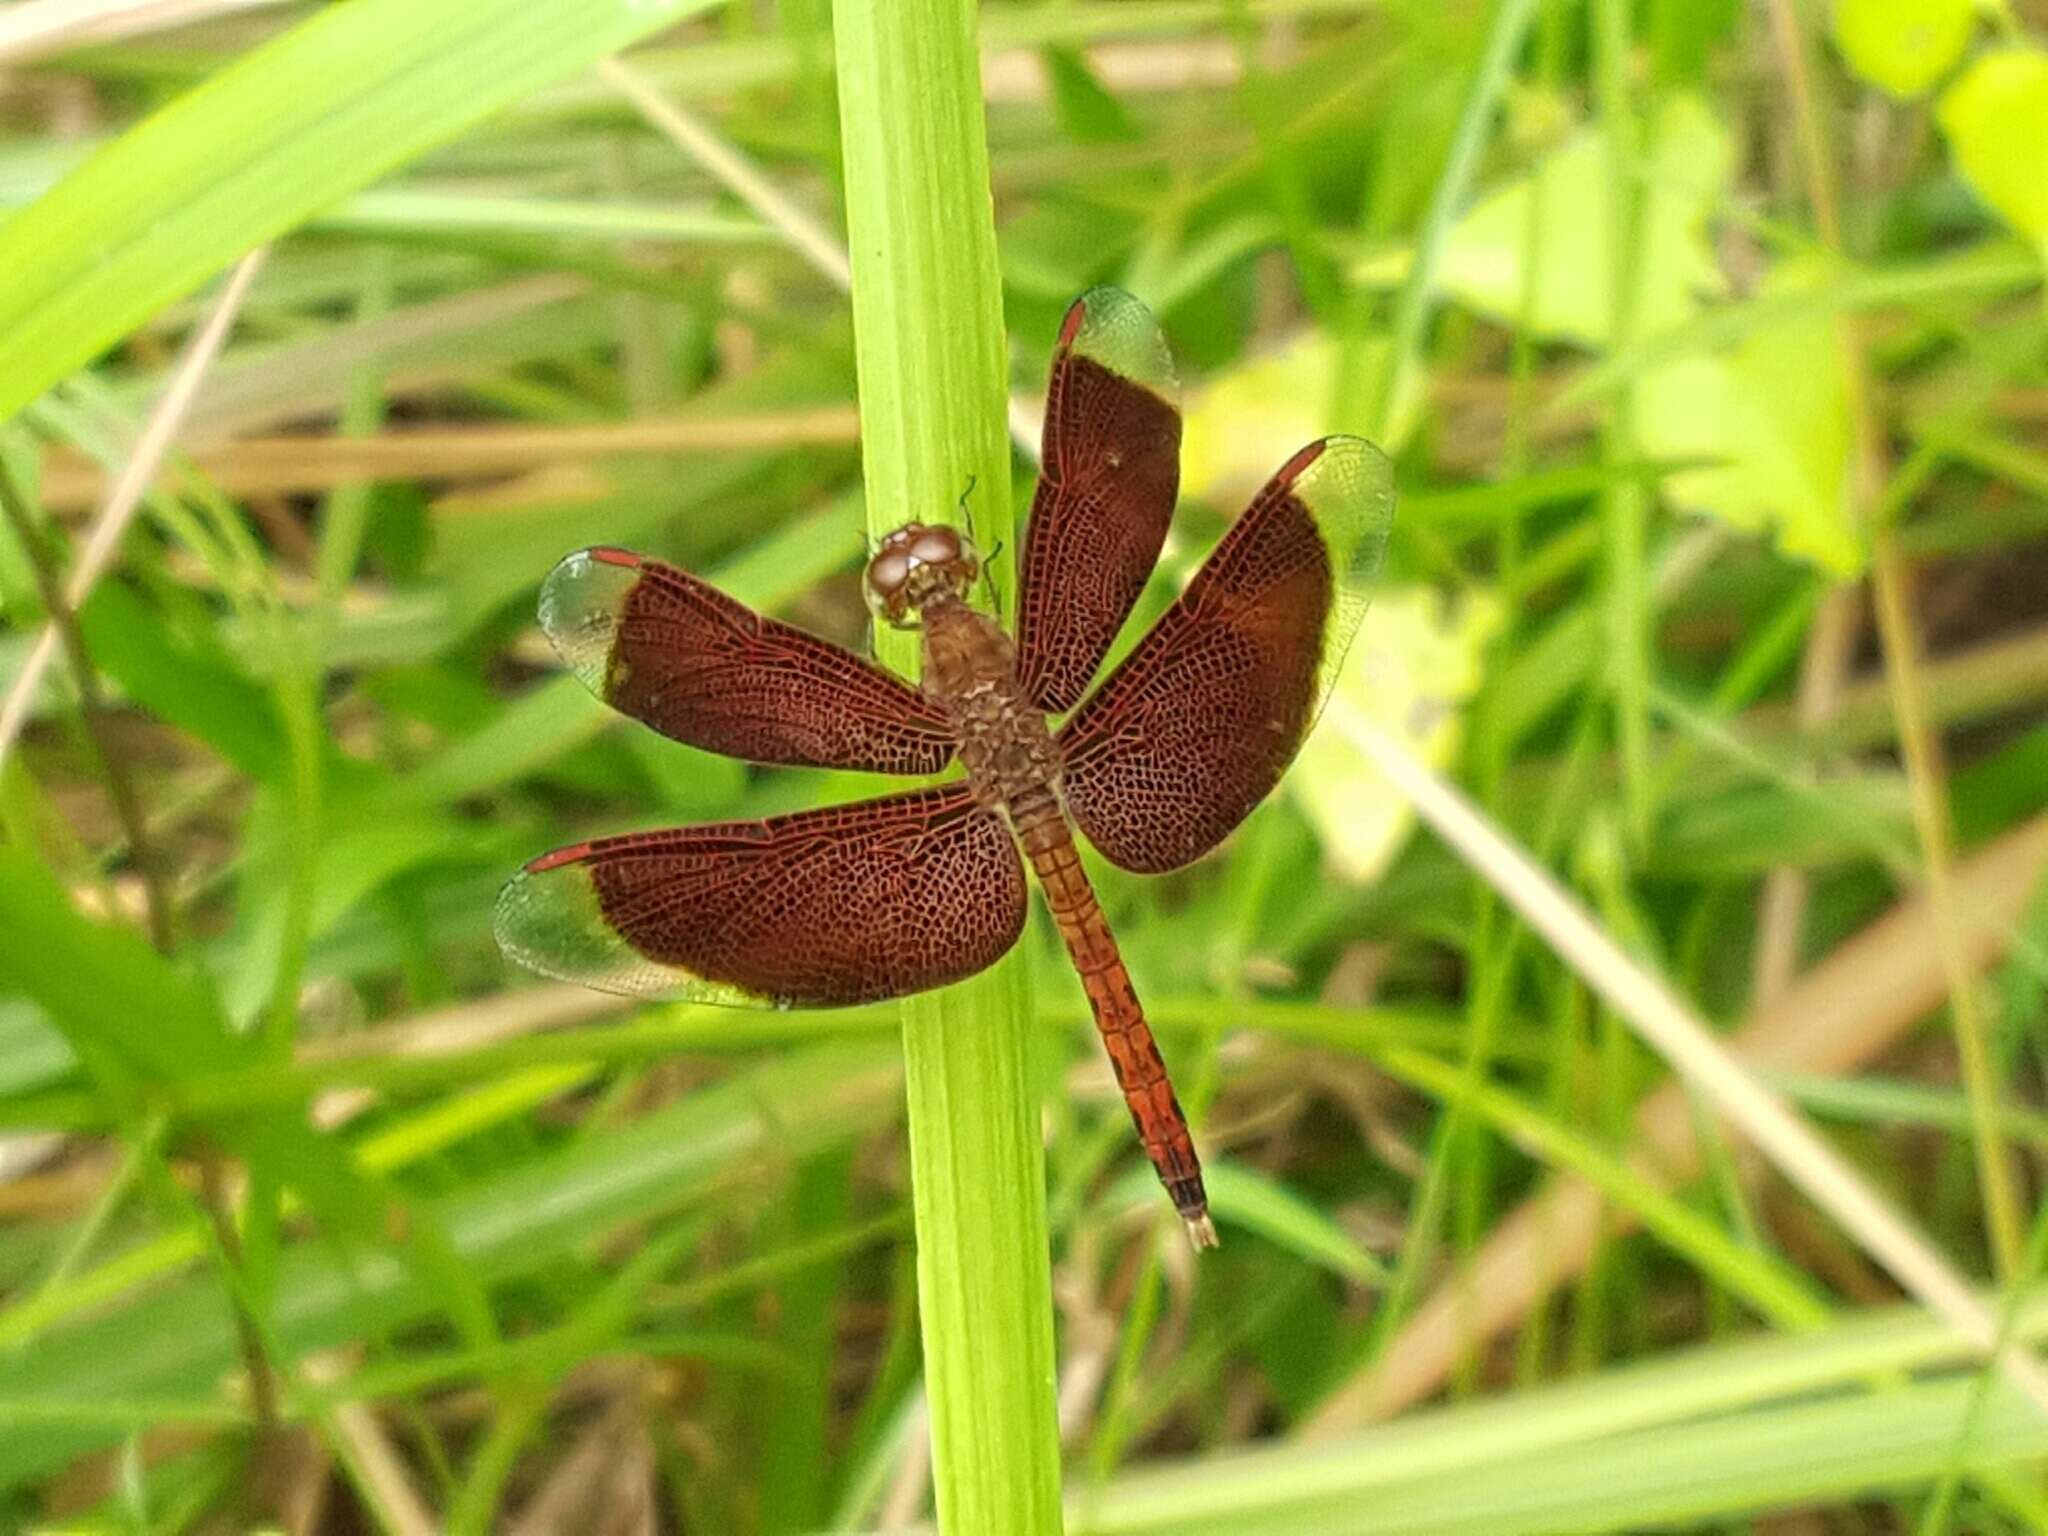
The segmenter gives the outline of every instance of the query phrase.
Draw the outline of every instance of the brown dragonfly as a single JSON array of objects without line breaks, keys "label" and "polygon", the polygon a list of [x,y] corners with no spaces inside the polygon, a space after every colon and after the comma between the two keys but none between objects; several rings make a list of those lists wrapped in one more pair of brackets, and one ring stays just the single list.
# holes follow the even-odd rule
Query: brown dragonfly
[{"label": "brown dragonfly", "polygon": [[1014,945],[1026,921],[1028,860],[1078,973],[1143,1146],[1198,1249],[1216,1244],[1197,1153],[1142,1007],[1075,847],[1075,825],[1110,863],[1146,874],[1174,870],[1209,852],[1273,789],[1311,727],[1361,620],[1395,505],[1391,468],[1380,450],[1357,437],[1328,437],[1299,450],[1255,497],[1176,601],[1092,693],[1088,688],[1157,562],[1178,493],[1181,423],[1172,361],[1156,319],[1128,293],[1097,287],[1073,304],[1057,337],[1043,435],[1043,467],[1022,546],[1015,641],[966,599],[982,568],[970,539],[952,527],[911,523],[882,540],[865,569],[865,597],[880,619],[923,630],[921,687],[843,648],[755,612],[688,573],[624,550],[599,546],[567,557],[543,585],[539,619],[565,662],[605,703],[677,740],[745,760],[931,777],[959,759],[965,777],[902,794],[775,817],[607,837],[557,849],[531,861],[500,894],[494,928],[505,954],[537,971],[606,990],[738,1005],[809,1007],[870,1003],[956,982],[989,966]]}]

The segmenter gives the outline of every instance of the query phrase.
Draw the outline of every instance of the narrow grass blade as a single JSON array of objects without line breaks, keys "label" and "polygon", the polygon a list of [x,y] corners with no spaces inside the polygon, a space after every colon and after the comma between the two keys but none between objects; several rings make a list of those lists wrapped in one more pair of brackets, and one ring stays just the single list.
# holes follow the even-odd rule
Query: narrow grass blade
[{"label": "narrow grass blade", "polygon": [[[1007,374],[973,5],[964,0],[837,0],[834,10],[869,531],[881,534],[908,519],[957,519],[968,489],[982,547],[1014,544],[1004,408]],[[903,1027],[922,1318],[937,1515],[947,1531],[1058,1532],[1061,1518],[1043,1157],[1028,1055],[1026,968],[1015,954],[980,979],[904,1003]],[[908,636],[883,632],[883,658],[901,666],[909,660]],[[1008,570],[996,570],[998,588],[1014,591]]]},{"label": "narrow grass blade", "polygon": [[120,136],[0,229],[0,420],[231,261],[520,97],[709,5],[711,0],[360,0],[322,11]]},{"label": "narrow grass blade", "polygon": [[1769,1156],[1776,1167],[1839,1223],[1904,1286],[1997,1363],[2009,1381],[2048,1414],[2048,1373],[2031,1353],[2017,1349],[2000,1350],[1996,1320],[1932,1243],[1861,1178],[1842,1156],[1735,1059],[1669,990],[1629,958],[1558,883],[1512,844],[1457,792],[1414,761],[1399,744],[1362,719],[1348,718],[1338,723],[1415,805],[1419,813],[1651,1044]]}]

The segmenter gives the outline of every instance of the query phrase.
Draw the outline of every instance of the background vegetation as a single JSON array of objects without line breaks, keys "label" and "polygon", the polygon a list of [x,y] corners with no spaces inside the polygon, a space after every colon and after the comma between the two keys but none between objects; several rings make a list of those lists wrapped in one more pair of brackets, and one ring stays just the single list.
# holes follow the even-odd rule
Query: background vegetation
[{"label": "background vegetation", "polygon": [[[1553,872],[1975,1285],[2005,1338],[2048,1334],[2041,1094],[2048,1041],[2048,344],[2048,8],[2021,0],[1076,0],[982,11],[989,164],[1017,416],[1034,412],[1060,311],[1089,282],[1121,281],[1162,314],[1189,381],[1187,493],[1152,612],[1266,472],[1318,431],[1368,430],[1396,455],[1404,493],[1387,585],[1327,721],[1288,785],[1214,860],[1162,881],[1095,872],[1210,1158],[1224,1248],[1196,1264],[1157,1195],[1043,913],[1024,942],[1043,1106],[1066,1529],[1081,1533],[2048,1530],[2048,1416],[1937,1314],[1897,1252],[1816,1211],[1809,1160],[1759,1157],[1632,1032],[1641,1019],[1492,892],[1503,867],[1420,829],[1377,765],[1432,762]],[[521,858],[575,836],[839,800],[872,787],[844,774],[748,771],[614,720],[561,671],[532,626],[533,589],[561,552],[599,540],[658,551],[759,606],[854,641],[863,526],[925,509],[863,508],[843,233],[874,184],[847,177],[826,0],[380,0],[94,5],[25,0],[0,19],[0,672],[0,1529],[773,1532],[901,1529],[932,1510],[897,1011],[765,1014],[631,1004],[511,974],[488,940],[492,894]],[[1014,1365],[1031,1343],[1000,1323],[947,1358]]]}]

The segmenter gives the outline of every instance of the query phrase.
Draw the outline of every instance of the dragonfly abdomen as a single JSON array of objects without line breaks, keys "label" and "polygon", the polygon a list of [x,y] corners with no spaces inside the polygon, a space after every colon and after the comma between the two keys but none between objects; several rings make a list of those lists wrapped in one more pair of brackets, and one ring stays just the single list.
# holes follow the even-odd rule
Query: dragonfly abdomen
[{"label": "dragonfly abdomen", "polygon": [[1075,849],[1071,832],[1056,803],[1049,801],[1017,819],[1017,834],[1045,892],[1050,910],[1085,990],[1115,1076],[1145,1149],[1197,1249],[1216,1247],[1218,1241],[1208,1208],[1197,1152],[1163,1060],[1113,936]]}]

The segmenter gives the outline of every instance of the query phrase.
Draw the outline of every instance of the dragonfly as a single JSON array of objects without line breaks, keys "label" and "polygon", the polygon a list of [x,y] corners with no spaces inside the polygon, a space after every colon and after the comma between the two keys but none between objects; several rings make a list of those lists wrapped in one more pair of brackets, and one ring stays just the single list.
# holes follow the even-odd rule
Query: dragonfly
[{"label": "dragonfly", "polygon": [[1217,1246],[1196,1146],[1119,948],[1076,847],[1076,828],[1109,864],[1147,874],[1181,869],[1213,849],[1275,788],[1319,714],[1368,604],[1395,509],[1394,473],[1382,451],[1360,437],[1328,436],[1297,451],[1256,495],[1174,601],[1111,672],[1090,688],[1159,560],[1178,495],[1182,423],[1174,365],[1158,320],[1127,292],[1100,286],[1075,301],[1057,334],[1042,436],[1042,467],[1019,554],[1014,637],[968,601],[984,565],[968,533],[947,524],[911,522],[879,541],[864,570],[864,598],[880,622],[921,631],[918,685],[849,650],[751,609],[686,571],[625,549],[598,546],[567,556],[542,584],[539,621],[565,663],[605,704],[675,740],[757,764],[817,766],[932,779],[959,763],[965,774],[908,792],[774,817],[615,835],[555,849],[528,862],[501,891],[493,928],[504,954],[534,971],[608,991],[735,1005],[812,1008],[870,1003],[955,983],[990,966],[1014,946],[1027,922],[1029,864],[1080,980],[1140,1141],[1197,1250]]}]

